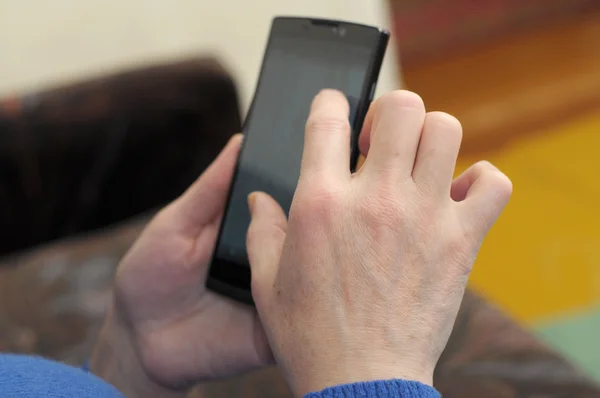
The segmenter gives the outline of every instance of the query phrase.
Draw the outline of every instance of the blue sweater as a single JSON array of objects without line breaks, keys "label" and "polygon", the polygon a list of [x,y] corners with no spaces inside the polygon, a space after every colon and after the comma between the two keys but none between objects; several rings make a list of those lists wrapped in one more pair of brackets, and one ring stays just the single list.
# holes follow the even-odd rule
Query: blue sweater
[{"label": "blue sweater", "polygon": [[[112,386],[97,377],[77,368],[39,358],[8,354],[0,356],[0,397],[15,398],[74,398],[124,398],[121,394]],[[317,392],[307,394],[305,398],[345,398],[360,397],[367,398],[371,397],[386,398],[440,398],[439,393],[431,387],[415,382],[395,380],[359,383],[333,387]]]}]

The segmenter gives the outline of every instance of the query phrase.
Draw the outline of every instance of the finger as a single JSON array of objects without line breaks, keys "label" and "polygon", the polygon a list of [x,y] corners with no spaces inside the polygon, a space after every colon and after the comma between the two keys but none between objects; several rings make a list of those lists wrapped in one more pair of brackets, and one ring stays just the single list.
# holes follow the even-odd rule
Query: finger
[{"label": "finger", "polygon": [[360,151],[363,156],[367,156],[370,146],[371,135],[371,131],[373,120],[374,110],[376,106],[377,101],[373,101],[370,105],[367,113],[363,122],[363,125],[359,137],[359,147]]},{"label": "finger", "polygon": [[302,156],[301,178],[312,175],[319,174],[329,177],[349,179],[350,175],[350,141],[351,129],[349,121],[349,105],[345,96],[340,92],[333,90],[323,90],[314,99],[306,125],[303,158]]},{"label": "finger", "polygon": [[218,219],[223,212],[238,156],[243,135],[237,133],[228,143],[219,155],[200,177],[174,202],[169,207],[170,214],[176,221],[177,226],[191,234],[195,234],[208,224]]},{"label": "finger", "polygon": [[469,229],[483,238],[496,220],[506,205],[512,193],[512,184],[508,177],[488,162],[482,161],[472,166],[456,179],[452,185],[451,196],[457,203],[460,218]]},{"label": "finger", "polygon": [[453,116],[440,112],[429,112],[426,116],[417,153],[416,161],[413,171],[413,179],[418,185],[423,187],[447,198],[450,193],[450,189],[462,138],[462,127],[459,121]]},{"label": "finger", "polygon": [[373,120],[371,125],[369,153],[363,168],[378,173],[384,172],[398,175],[411,176],[425,117],[425,107],[423,101],[418,95],[408,91],[400,90],[385,95],[378,99],[373,110]]},{"label": "finger", "polygon": [[248,199],[251,217],[251,222],[248,230],[246,246],[252,273],[252,290],[254,299],[258,306],[265,299],[273,285],[277,271],[280,258],[287,231],[287,220],[283,211],[277,202],[265,193],[257,192],[250,195]]}]

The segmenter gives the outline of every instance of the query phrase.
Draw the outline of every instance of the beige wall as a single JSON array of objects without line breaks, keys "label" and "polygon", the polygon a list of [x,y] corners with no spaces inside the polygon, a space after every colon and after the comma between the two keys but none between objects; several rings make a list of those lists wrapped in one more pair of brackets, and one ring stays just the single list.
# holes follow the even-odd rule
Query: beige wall
[{"label": "beige wall", "polygon": [[[232,72],[238,81],[243,105],[247,106],[253,91],[271,18],[275,15],[303,15],[344,19],[384,26],[388,25],[386,8],[382,0],[136,0],[0,0],[0,95],[13,91],[20,91],[127,66],[209,52],[216,53]],[[392,53],[388,53],[386,64],[380,80],[380,91],[398,87]]]}]

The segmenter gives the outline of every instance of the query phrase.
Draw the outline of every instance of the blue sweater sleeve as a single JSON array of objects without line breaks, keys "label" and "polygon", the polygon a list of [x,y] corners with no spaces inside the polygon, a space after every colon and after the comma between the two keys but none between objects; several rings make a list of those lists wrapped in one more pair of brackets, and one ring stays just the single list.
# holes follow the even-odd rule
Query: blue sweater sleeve
[{"label": "blue sweater sleeve", "polygon": [[370,398],[441,398],[440,394],[433,388],[424,384],[418,382],[395,379],[393,380],[363,382],[332,387],[326,389],[320,392],[308,393],[304,398],[353,398],[357,397]]},{"label": "blue sweater sleeve", "polygon": [[[70,398],[74,397],[87,398],[124,398],[116,389],[99,378],[84,371],[70,366],[40,358],[19,355],[1,354],[0,359],[0,397],[23,398]],[[398,380],[388,380],[357,383],[328,388],[320,392],[307,394],[304,398],[352,398],[356,397],[401,398],[440,398],[440,394],[433,388],[417,382]]]},{"label": "blue sweater sleeve", "polygon": [[121,394],[112,386],[97,377],[77,368],[40,358],[18,355],[2,354],[0,358],[0,397],[23,398],[37,398],[41,397],[50,398],[124,398]]}]

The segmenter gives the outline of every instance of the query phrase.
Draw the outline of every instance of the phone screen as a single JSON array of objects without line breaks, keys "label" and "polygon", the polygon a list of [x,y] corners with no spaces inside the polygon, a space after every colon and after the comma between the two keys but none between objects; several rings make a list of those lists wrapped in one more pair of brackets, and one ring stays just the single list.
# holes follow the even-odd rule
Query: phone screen
[{"label": "phone screen", "polygon": [[374,90],[373,81],[369,77],[372,72],[374,55],[377,51],[381,33],[378,29],[349,24],[336,26],[313,24],[301,20],[281,18],[274,21],[258,84],[249,114],[244,126],[244,140],[231,190],[226,213],[223,220],[215,254],[219,260],[243,266],[249,266],[246,251],[246,235],[250,220],[247,199],[248,195],[256,190],[267,192],[280,204],[285,212],[289,211],[299,177],[303,149],[305,125],[313,98],[324,88],[338,89],[346,95],[350,104],[350,125],[356,127],[357,106]]}]

